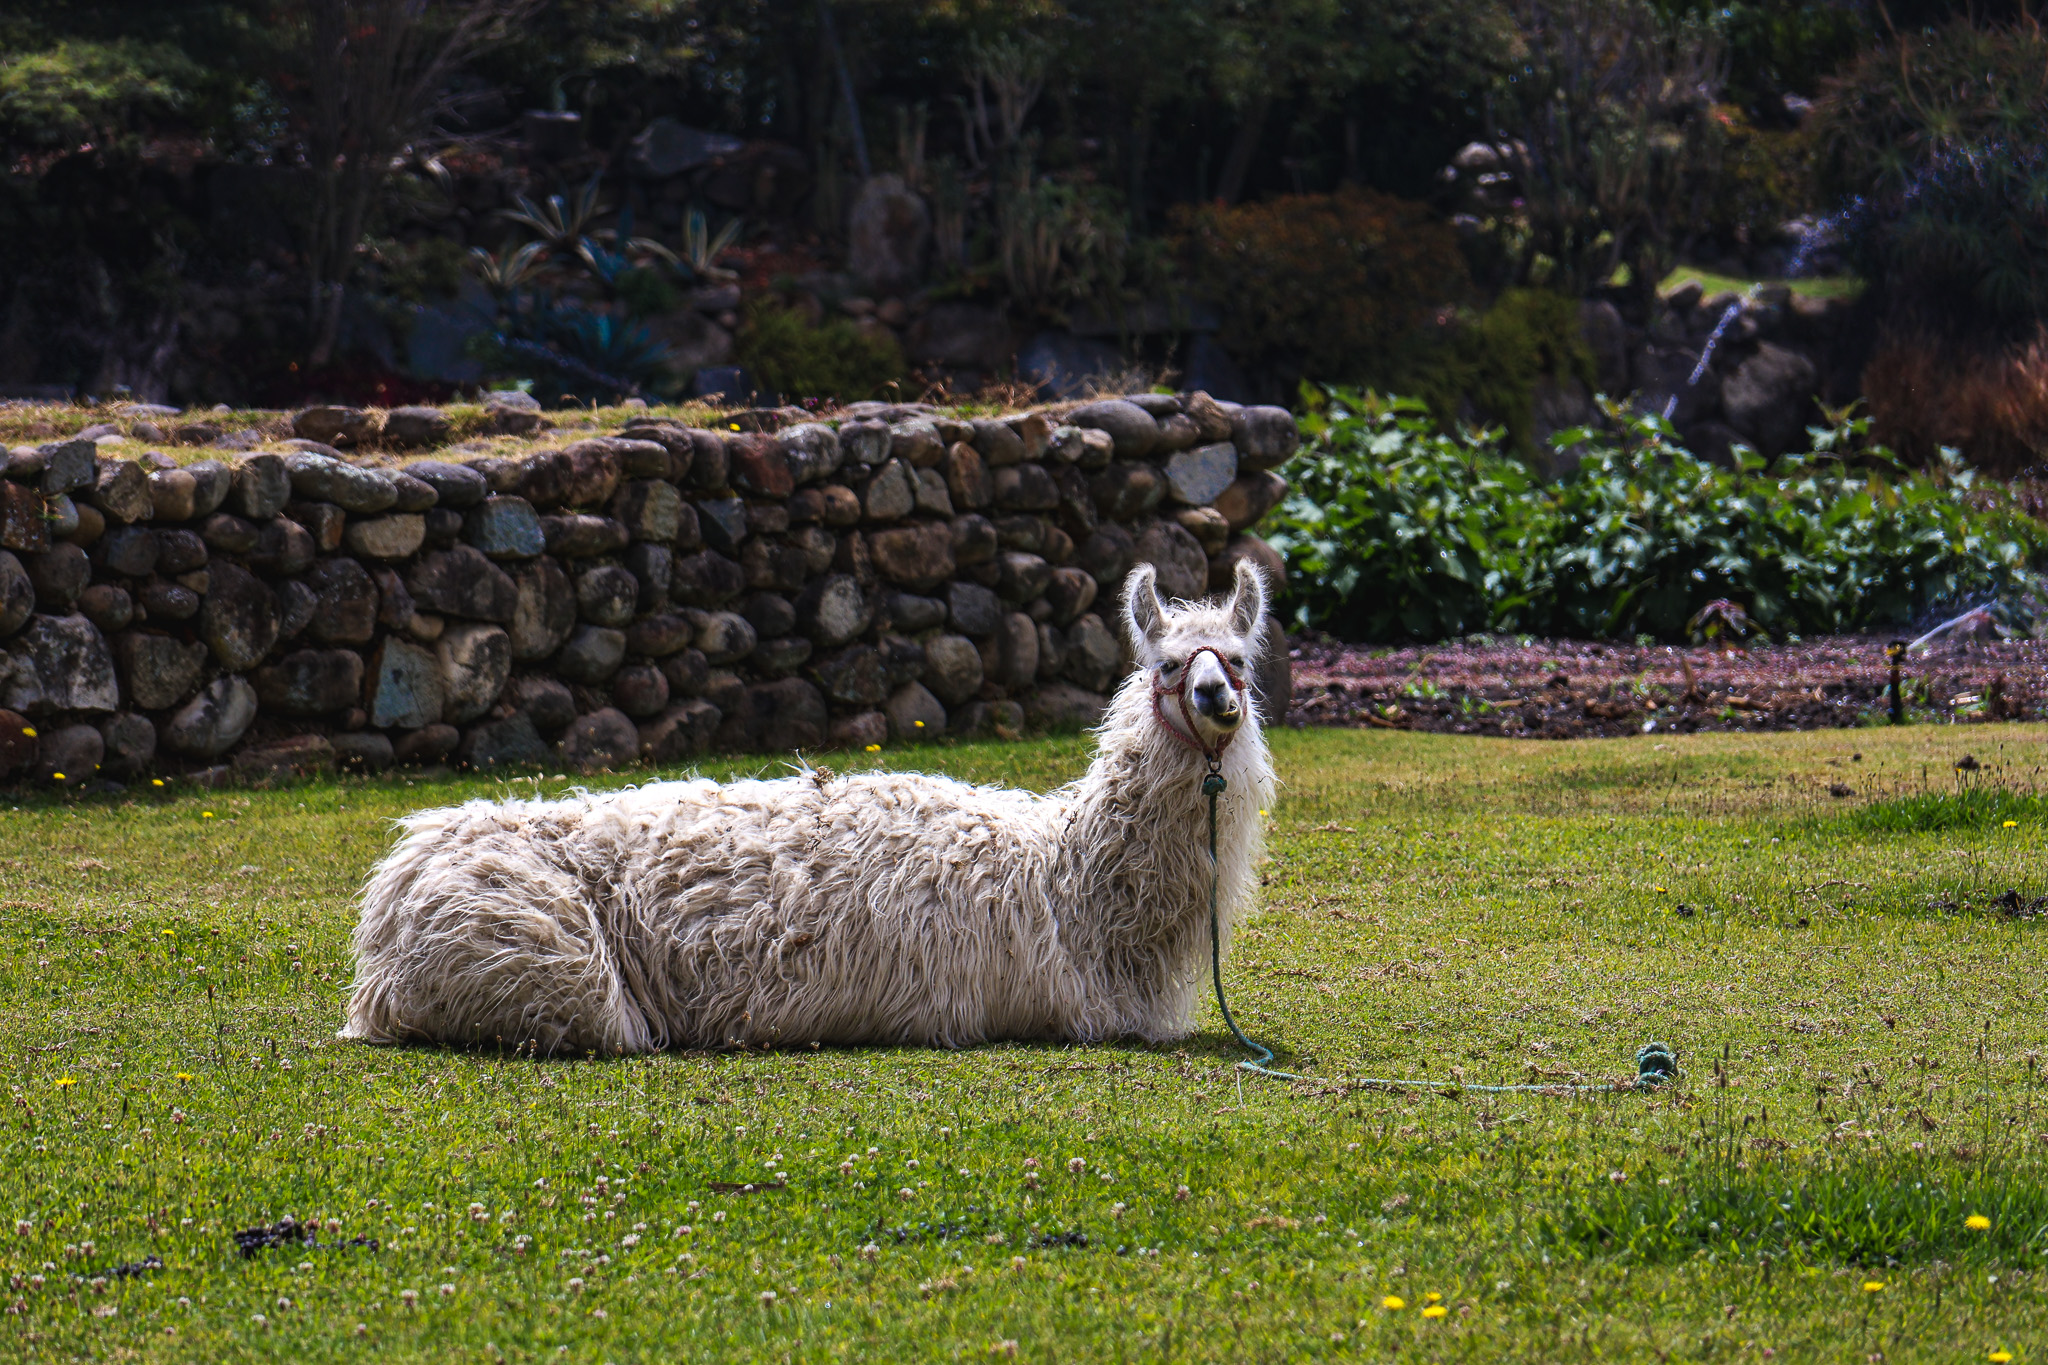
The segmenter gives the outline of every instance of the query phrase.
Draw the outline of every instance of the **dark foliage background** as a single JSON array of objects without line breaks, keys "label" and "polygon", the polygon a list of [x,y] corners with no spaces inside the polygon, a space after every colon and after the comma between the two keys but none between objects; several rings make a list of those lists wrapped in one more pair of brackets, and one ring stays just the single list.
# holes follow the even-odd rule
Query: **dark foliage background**
[{"label": "dark foliage background", "polygon": [[[2001,340],[2031,336],[2043,304],[2042,37],[2028,8],[1990,19],[1950,4],[1808,0],[1266,0],[635,0],[82,0],[17,0],[0,17],[0,387],[274,402],[374,381],[388,399],[425,380],[399,343],[414,314],[463,294],[471,246],[504,258],[529,239],[502,216],[517,192],[538,202],[598,185],[598,212],[583,226],[640,273],[622,282],[557,241],[541,274],[551,305],[615,318],[525,318],[513,343],[584,348],[564,364],[628,364],[689,349],[664,323],[712,262],[674,268],[630,239],[687,258],[686,223],[724,229],[750,303],[725,324],[757,361],[795,384],[874,386],[888,351],[765,322],[750,302],[843,261],[852,199],[868,176],[897,173],[931,207],[933,242],[918,297],[992,305],[1023,335],[1108,316],[1107,341],[1152,364],[1185,364],[1184,335],[1118,329],[1146,305],[1225,308],[1246,391],[1284,399],[1301,379],[1386,384],[1429,395],[1440,417],[1474,404],[1526,441],[1527,384],[1584,373],[1566,338],[1515,341],[1544,311],[1526,296],[1608,294],[1637,312],[1674,261],[1753,257],[1784,219],[1865,197],[1850,253],[1895,319],[1952,333],[1988,323]],[[693,178],[687,203],[652,203],[631,176],[636,138],[661,119],[729,140],[724,176]],[[1474,142],[1498,149],[1498,194],[1472,202],[1442,177],[1453,155]],[[576,116],[572,148],[536,157],[533,112]],[[1506,291],[1515,291],[1515,317],[1482,326]]]}]

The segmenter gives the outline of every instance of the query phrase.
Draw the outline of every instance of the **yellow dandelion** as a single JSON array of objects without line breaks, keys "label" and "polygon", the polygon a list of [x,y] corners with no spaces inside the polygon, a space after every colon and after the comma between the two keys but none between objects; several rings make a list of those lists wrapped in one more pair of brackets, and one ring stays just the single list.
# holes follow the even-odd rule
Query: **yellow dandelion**
[{"label": "yellow dandelion", "polygon": [[1878,1280],[1867,1280],[1862,1283],[1862,1290],[1867,1293],[1874,1293],[1882,1291],[1886,1286],[1887,1282]]},{"label": "yellow dandelion", "polygon": [[160,788],[165,785],[164,780],[160,778],[152,779],[152,785]]},{"label": "yellow dandelion", "polygon": [[1382,1299],[1382,1308],[1389,1311],[1399,1311],[1406,1307],[1405,1301],[1397,1296],[1389,1295]]},{"label": "yellow dandelion", "polygon": [[730,423],[729,426],[732,431],[740,431],[742,427],[737,423]]},{"label": "yellow dandelion", "polygon": [[58,1077],[54,1083],[57,1088],[65,1088],[73,1086],[77,1083],[75,1078],[67,1077]]},{"label": "yellow dandelion", "polygon": [[202,818],[210,819],[214,817],[214,813],[210,811],[202,811]]},{"label": "yellow dandelion", "polygon": [[2003,822],[2003,828],[2011,829],[2018,826],[2017,820],[2007,820]]},{"label": "yellow dandelion", "polygon": [[1421,1315],[1426,1318],[1434,1319],[1446,1316],[1448,1310],[1440,1304],[1432,1304],[1422,1310]]},{"label": "yellow dandelion", "polygon": [[1430,1303],[1440,1303],[1443,1297],[1440,1293],[1434,1292],[1428,1292],[1424,1297]]},{"label": "yellow dandelion", "polygon": [[52,774],[53,780],[61,781],[65,780],[65,774],[61,772],[56,772]]},{"label": "yellow dandelion", "polygon": [[1991,1220],[1986,1216],[1979,1214],[1973,1214],[1965,1218],[1964,1226],[1970,1231],[1988,1231],[1991,1227]]},{"label": "yellow dandelion", "polygon": [[1658,894],[1667,894],[1665,886],[1658,885],[1653,888],[1654,892]]},{"label": "yellow dandelion", "polygon": [[865,747],[865,751],[869,753],[875,753],[880,752],[882,746],[879,744],[870,744]]},{"label": "yellow dandelion", "polygon": [[175,930],[167,928],[160,931],[163,936],[175,936]]},{"label": "yellow dandelion", "polygon": [[925,728],[925,722],[921,720],[915,720],[913,723],[915,728]]},{"label": "yellow dandelion", "polygon": [[180,1072],[175,1073],[175,1079],[181,1082],[190,1081],[193,1077],[192,1073]]},{"label": "yellow dandelion", "polygon": [[2002,1350],[1995,1350],[1990,1352],[1987,1358],[1996,1365],[2008,1365],[2014,1358],[2011,1352]]},{"label": "yellow dandelion", "polygon": [[37,737],[38,733],[34,727],[28,726],[24,726],[21,732],[24,737]]}]

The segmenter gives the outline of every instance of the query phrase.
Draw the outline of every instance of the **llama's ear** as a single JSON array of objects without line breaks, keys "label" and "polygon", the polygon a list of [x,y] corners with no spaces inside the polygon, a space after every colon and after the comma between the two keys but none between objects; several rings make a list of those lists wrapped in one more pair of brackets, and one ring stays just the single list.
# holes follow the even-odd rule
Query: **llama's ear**
[{"label": "llama's ear", "polygon": [[1248,558],[1241,558],[1236,563],[1234,589],[1228,607],[1232,628],[1242,639],[1255,639],[1267,610],[1267,590],[1263,572]]},{"label": "llama's ear", "polygon": [[1140,660],[1149,660],[1157,654],[1158,643],[1165,626],[1165,608],[1156,588],[1156,570],[1150,563],[1141,563],[1132,570],[1126,580],[1124,596],[1126,619],[1132,645]]}]

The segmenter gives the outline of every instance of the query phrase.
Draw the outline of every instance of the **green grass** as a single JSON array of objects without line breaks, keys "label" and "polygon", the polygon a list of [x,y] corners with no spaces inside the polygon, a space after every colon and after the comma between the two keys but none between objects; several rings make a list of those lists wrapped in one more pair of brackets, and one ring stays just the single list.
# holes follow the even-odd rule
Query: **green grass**
[{"label": "green grass", "polygon": [[1742,293],[1756,283],[1781,284],[1797,294],[1814,299],[1852,299],[1860,295],[1866,283],[1854,276],[1804,276],[1782,281],[1764,281],[1724,275],[1692,267],[1686,266],[1675,269],[1658,284],[1659,295],[1668,295],[1687,281],[1698,281],[1706,297],[1725,292]]},{"label": "green grass", "polygon": [[[550,1062],[430,1049],[375,1050],[336,1043],[354,888],[387,842],[389,818],[423,804],[566,783],[357,781],[271,791],[0,804],[0,1033],[11,1100],[0,1136],[0,1270],[11,1282],[0,1338],[18,1359],[513,1361],[1020,1359],[1953,1361],[2048,1352],[2048,1183],[2044,1183],[2042,927],[1933,905],[2047,892],[2039,766],[2048,728],[2003,726],[1542,744],[1377,732],[1282,732],[1265,901],[1226,969],[1240,1021],[1316,1085],[1241,1077],[1213,1009],[1181,1048],[997,1046],[955,1054],[882,1049]],[[1664,1094],[1450,1095],[1345,1085],[1354,1076],[1510,1081],[1627,1076],[1635,1047],[1654,1036],[1680,1049],[1683,1079]],[[1080,769],[1084,740],[891,752],[873,760],[1045,788]],[[290,1214],[382,1248],[237,1254],[230,1234]],[[1954,761],[1976,755],[1972,789],[2016,793],[1994,821],[1958,792]],[[97,1284],[115,1265],[155,1254],[163,1270]]]}]

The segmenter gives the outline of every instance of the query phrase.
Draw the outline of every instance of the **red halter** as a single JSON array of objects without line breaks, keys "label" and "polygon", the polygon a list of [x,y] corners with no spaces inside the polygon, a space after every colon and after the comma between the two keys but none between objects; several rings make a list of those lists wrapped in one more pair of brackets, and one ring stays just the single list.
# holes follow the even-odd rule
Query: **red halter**
[{"label": "red halter", "polygon": [[[1236,729],[1225,733],[1211,750],[1194,737],[1199,734],[1187,695],[1195,658],[1204,653],[1214,654],[1231,688],[1242,698],[1245,691],[1245,682],[1219,649],[1205,645],[1192,652],[1181,667],[1179,683],[1170,687],[1160,687],[1155,673],[1152,688],[1153,711],[1163,728],[1181,742],[1199,753],[1210,762],[1213,771],[1223,752],[1235,737]],[[1169,695],[1175,696],[1187,727],[1186,734],[1171,723],[1162,708],[1162,699]]]}]

